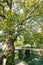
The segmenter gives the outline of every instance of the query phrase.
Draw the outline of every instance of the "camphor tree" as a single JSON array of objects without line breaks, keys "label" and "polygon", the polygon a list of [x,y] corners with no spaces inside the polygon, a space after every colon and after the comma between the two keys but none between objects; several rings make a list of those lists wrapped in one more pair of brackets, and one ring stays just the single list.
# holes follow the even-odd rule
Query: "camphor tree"
[{"label": "camphor tree", "polygon": [[[43,21],[43,18],[42,17],[43,17],[43,8],[42,8],[43,3],[42,0],[0,0],[0,30],[2,30],[4,35],[5,35],[6,42],[5,43],[7,43],[8,46],[10,45],[10,49],[11,49],[11,51],[9,50],[9,54],[7,54],[6,58],[9,58],[7,62],[8,64],[9,65],[10,62],[9,62],[9,60],[11,61],[11,64],[10,65],[12,65],[12,63],[13,61],[12,60],[14,60],[14,57],[12,57],[12,60],[10,60],[10,57],[9,54],[13,54],[13,55],[10,56],[14,56],[14,42],[17,41],[18,37],[21,38],[21,37],[24,37],[24,43],[32,43],[33,44],[35,42],[35,39],[33,34],[34,34],[34,31],[38,32],[39,30],[37,30],[41,28],[42,31],[42,25],[41,25],[41,22],[43,24],[42,20]],[[6,34],[7,34],[7,39],[6,39]],[[32,37],[31,37],[32,36]],[[7,48],[7,47],[6,47]],[[8,49],[9,49],[9,48]],[[13,52],[12,51],[13,51]],[[7,52],[6,52],[7,53]]]}]

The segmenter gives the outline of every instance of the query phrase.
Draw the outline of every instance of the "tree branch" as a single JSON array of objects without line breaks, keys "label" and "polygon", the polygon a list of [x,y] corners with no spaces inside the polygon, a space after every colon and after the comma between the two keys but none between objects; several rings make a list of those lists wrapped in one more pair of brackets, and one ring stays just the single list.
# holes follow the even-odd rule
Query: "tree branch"
[{"label": "tree branch", "polygon": [[10,0],[4,0],[4,2],[6,2],[10,9],[11,11],[12,7],[12,0],[8,1]]},{"label": "tree branch", "polygon": [[1,14],[0,13],[0,17],[4,18],[5,19],[7,18],[3,15]]},{"label": "tree branch", "polygon": [[17,25],[16,27],[18,27],[18,26],[23,24],[25,20],[29,19],[30,17],[31,19],[31,14],[37,9],[40,4],[39,2],[38,5],[36,5],[34,9],[30,12],[29,16],[25,18],[22,22]]},{"label": "tree branch", "polygon": [[[4,1],[0,1],[0,3],[2,3],[6,2],[10,9],[11,11],[12,7],[12,0],[2,0]],[[2,4],[1,6],[3,7]]]}]

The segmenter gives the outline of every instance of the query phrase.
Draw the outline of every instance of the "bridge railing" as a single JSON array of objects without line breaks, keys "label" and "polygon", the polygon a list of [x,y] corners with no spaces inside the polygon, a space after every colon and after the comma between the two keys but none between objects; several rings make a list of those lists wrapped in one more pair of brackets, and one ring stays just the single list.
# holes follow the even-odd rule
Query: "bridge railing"
[{"label": "bridge railing", "polygon": [[[15,47],[15,51],[16,49],[19,53],[19,58],[21,58],[24,54],[25,56],[26,57],[30,57],[32,51],[41,52],[43,52],[43,49],[37,48],[19,48]],[[37,52],[37,54],[38,54],[38,53]]]},{"label": "bridge railing", "polygon": [[[30,57],[32,51],[37,51],[38,52],[42,51],[43,53],[43,49],[35,48],[23,48],[15,47],[15,51],[18,51],[19,55],[18,53],[20,59],[24,54],[26,57]],[[0,56],[1,58],[1,54],[0,52]]]}]

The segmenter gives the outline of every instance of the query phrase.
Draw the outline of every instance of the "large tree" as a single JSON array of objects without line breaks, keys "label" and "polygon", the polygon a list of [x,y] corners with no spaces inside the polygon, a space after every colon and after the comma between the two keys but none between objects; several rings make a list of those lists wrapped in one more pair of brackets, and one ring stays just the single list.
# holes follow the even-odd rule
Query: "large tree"
[{"label": "large tree", "polygon": [[[2,33],[6,35],[6,33],[9,33],[8,36],[9,37],[9,35],[11,35],[11,39],[10,42],[12,39],[12,43],[13,47],[15,45],[13,43],[19,38],[17,37],[21,38],[23,35],[24,39],[24,43],[34,43],[36,38],[35,37],[33,34],[36,32],[37,32],[43,29],[42,24],[43,26],[43,10],[42,6],[43,4],[42,0],[0,0],[0,30],[1,30],[4,32]],[[31,38],[31,36],[32,36],[32,37]],[[5,38],[6,38],[6,37],[5,36]],[[8,38],[8,39],[9,39],[9,38]]]},{"label": "large tree", "polygon": [[[28,0],[13,0],[11,1],[11,0],[0,0],[0,30],[3,30],[4,33],[8,33],[9,31],[11,31],[11,33],[13,33],[15,35],[14,37],[17,39],[16,37],[18,37],[19,35],[23,35],[24,31],[26,32],[26,30],[27,30],[27,32],[33,32],[34,30],[37,30],[38,28],[40,28],[40,27],[42,28],[41,26],[42,26],[41,23],[43,24],[42,20],[43,21],[43,18],[42,17],[43,17],[43,12],[42,11],[43,11],[42,6],[43,4],[42,4],[42,0],[37,0],[35,1],[35,0],[33,0],[32,1],[30,0],[28,1]],[[15,34],[16,32],[17,34]],[[19,34],[19,33],[21,33]],[[2,22],[1,21],[2,21]],[[28,30],[27,29],[28,29]]]}]

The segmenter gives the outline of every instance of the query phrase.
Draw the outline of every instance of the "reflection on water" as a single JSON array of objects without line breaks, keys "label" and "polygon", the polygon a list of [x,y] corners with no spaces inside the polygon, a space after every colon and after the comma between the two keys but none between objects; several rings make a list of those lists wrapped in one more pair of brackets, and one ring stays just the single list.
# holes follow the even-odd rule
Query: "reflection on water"
[{"label": "reflection on water", "polygon": [[35,58],[32,57],[30,58],[29,58],[25,60],[28,64],[29,65],[43,65],[43,57],[33,57]]},{"label": "reflection on water", "polygon": [[38,64],[39,65],[39,63],[40,59],[36,58],[32,59],[32,60],[35,64],[36,65]]}]

